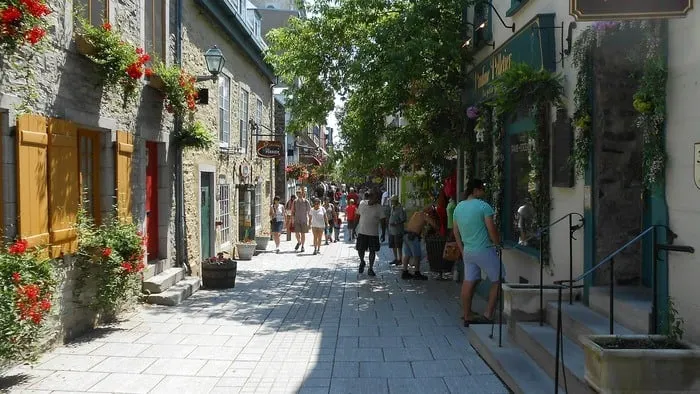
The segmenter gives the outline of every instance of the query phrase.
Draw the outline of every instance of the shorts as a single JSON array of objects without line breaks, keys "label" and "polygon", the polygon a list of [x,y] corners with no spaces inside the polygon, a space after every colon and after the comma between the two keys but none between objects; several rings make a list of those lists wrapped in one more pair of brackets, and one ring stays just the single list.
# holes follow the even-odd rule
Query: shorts
[{"label": "shorts", "polygon": [[[497,251],[495,248],[490,248],[475,252],[466,252],[463,258],[465,277],[464,276],[465,281],[477,281],[481,279],[481,270],[485,271],[489,280],[493,282],[499,281],[499,274],[503,277],[505,277],[506,273],[505,268],[502,264]],[[502,268],[502,272],[499,273],[499,266]]]},{"label": "shorts", "polygon": [[399,249],[403,247],[403,234],[398,234],[394,235],[390,234],[389,237],[389,247],[392,248],[397,248]]},{"label": "shorts", "polygon": [[373,236],[362,234],[357,234],[356,251],[363,253],[367,250],[376,252],[380,250],[379,236]]},{"label": "shorts", "polygon": [[409,257],[416,257],[420,259],[422,256],[421,242],[421,238],[414,234],[410,233],[406,233],[404,236],[403,252],[404,256]]},{"label": "shorts", "polygon": [[281,221],[271,221],[271,232],[276,233],[282,232],[281,231],[283,226],[283,222]]},{"label": "shorts", "polygon": [[309,226],[308,221],[295,221],[294,224],[294,228],[296,233],[308,233],[309,229]]},{"label": "shorts", "polygon": [[348,229],[350,230],[354,230],[356,226],[354,220],[348,220]]}]

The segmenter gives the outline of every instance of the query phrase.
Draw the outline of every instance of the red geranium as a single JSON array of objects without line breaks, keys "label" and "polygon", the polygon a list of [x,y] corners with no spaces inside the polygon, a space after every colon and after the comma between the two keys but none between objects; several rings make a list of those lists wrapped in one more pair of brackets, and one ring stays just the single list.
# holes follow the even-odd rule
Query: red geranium
[{"label": "red geranium", "polygon": [[23,239],[17,241],[7,249],[10,254],[17,255],[25,253],[28,247],[28,241]]},{"label": "red geranium", "polygon": [[0,12],[0,20],[5,24],[11,24],[21,19],[22,17],[22,11],[18,8],[14,6],[9,6]]},{"label": "red geranium", "polygon": [[13,283],[18,284],[21,282],[21,274],[17,272],[16,272],[12,274],[12,279]]},{"label": "red geranium", "polygon": [[33,45],[37,43],[45,36],[46,32],[43,28],[39,27],[32,27],[25,35],[26,39]]},{"label": "red geranium", "polygon": [[112,253],[112,249],[108,247],[107,247],[103,249],[102,253],[102,257],[104,258],[108,258]]}]

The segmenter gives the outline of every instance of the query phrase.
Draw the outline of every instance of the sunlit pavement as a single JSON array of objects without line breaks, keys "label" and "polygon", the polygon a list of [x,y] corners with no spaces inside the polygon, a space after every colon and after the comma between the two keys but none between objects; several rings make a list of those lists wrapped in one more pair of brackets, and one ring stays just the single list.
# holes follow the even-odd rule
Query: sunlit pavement
[{"label": "sunlit pavement", "polygon": [[53,392],[208,393],[502,393],[509,392],[470,346],[459,320],[458,285],[452,281],[401,281],[399,268],[388,266],[391,255],[385,243],[375,269],[378,277],[372,278],[357,273],[358,260],[353,245],[341,242],[322,247],[320,255],[312,256],[313,248],[307,245],[305,254],[293,253],[294,241],[283,242],[281,254],[263,253],[246,262],[239,262],[236,288],[222,291],[200,291],[178,307],[144,306],[126,321],[103,329],[45,355],[36,366],[18,366],[5,375],[3,384],[12,384],[10,392],[44,393]]}]

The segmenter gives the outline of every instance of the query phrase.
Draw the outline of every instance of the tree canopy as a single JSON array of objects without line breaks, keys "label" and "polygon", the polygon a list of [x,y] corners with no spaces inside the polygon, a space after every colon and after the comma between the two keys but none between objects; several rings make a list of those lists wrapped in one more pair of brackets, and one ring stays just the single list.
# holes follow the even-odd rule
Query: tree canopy
[{"label": "tree canopy", "polygon": [[[316,0],[307,19],[292,18],[288,26],[269,32],[268,37],[271,44],[266,57],[289,87],[286,104],[292,115],[289,131],[298,131],[308,124],[325,122],[327,114],[334,109],[334,97],[339,94],[345,101],[345,107],[339,117],[344,149],[342,167],[366,173],[380,166],[393,169],[404,166],[425,168],[443,163],[460,143],[464,109],[462,92],[464,81],[462,64],[470,58],[469,50],[463,48],[462,9],[471,1],[457,0]],[[401,113],[407,124],[388,124],[387,116]]]}]

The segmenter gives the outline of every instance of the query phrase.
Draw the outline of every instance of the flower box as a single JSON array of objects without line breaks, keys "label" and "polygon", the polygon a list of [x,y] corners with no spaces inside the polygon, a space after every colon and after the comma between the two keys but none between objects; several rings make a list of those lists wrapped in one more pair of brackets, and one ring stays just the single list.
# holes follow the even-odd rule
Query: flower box
[{"label": "flower box", "polygon": [[259,250],[263,250],[261,251],[267,250],[268,243],[270,238],[269,239],[269,234],[268,236],[262,235],[255,237],[256,245],[256,249]]},{"label": "flower box", "polygon": [[[504,283],[502,287],[504,304],[504,316],[506,316],[509,328],[514,329],[516,322],[532,322],[539,321],[540,317],[540,304],[539,300],[540,292],[538,285],[530,284]],[[558,301],[558,290],[554,289],[543,289],[543,308],[546,310],[548,303]],[[569,303],[569,291],[562,291],[562,302]],[[576,299],[576,291],[573,298]]]},{"label": "flower box", "polygon": [[598,393],[657,393],[661,392],[686,393],[700,393],[700,348],[682,341],[671,341],[666,336],[628,335],[624,336],[606,335],[581,337],[585,356],[585,381]]},{"label": "flower box", "polygon": [[163,93],[165,86],[163,79],[158,75],[156,74],[152,74],[148,79],[148,86],[149,86],[154,89],[159,91]]},{"label": "flower box", "polygon": [[249,243],[242,242],[244,243],[236,243],[236,248],[238,255],[239,260],[251,260],[256,250],[257,244],[253,242]]},{"label": "flower box", "polygon": [[92,56],[96,54],[96,49],[94,45],[90,42],[81,34],[76,33],[74,36],[77,51],[82,55],[87,56]]},{"label": "flower box", "polygon": [[222,289],[235,287],[235,282],[237,271],[237,261],[230,259],[216,259],[216,258],[202,262],[202,274],[203,286],[208,289]]}]

